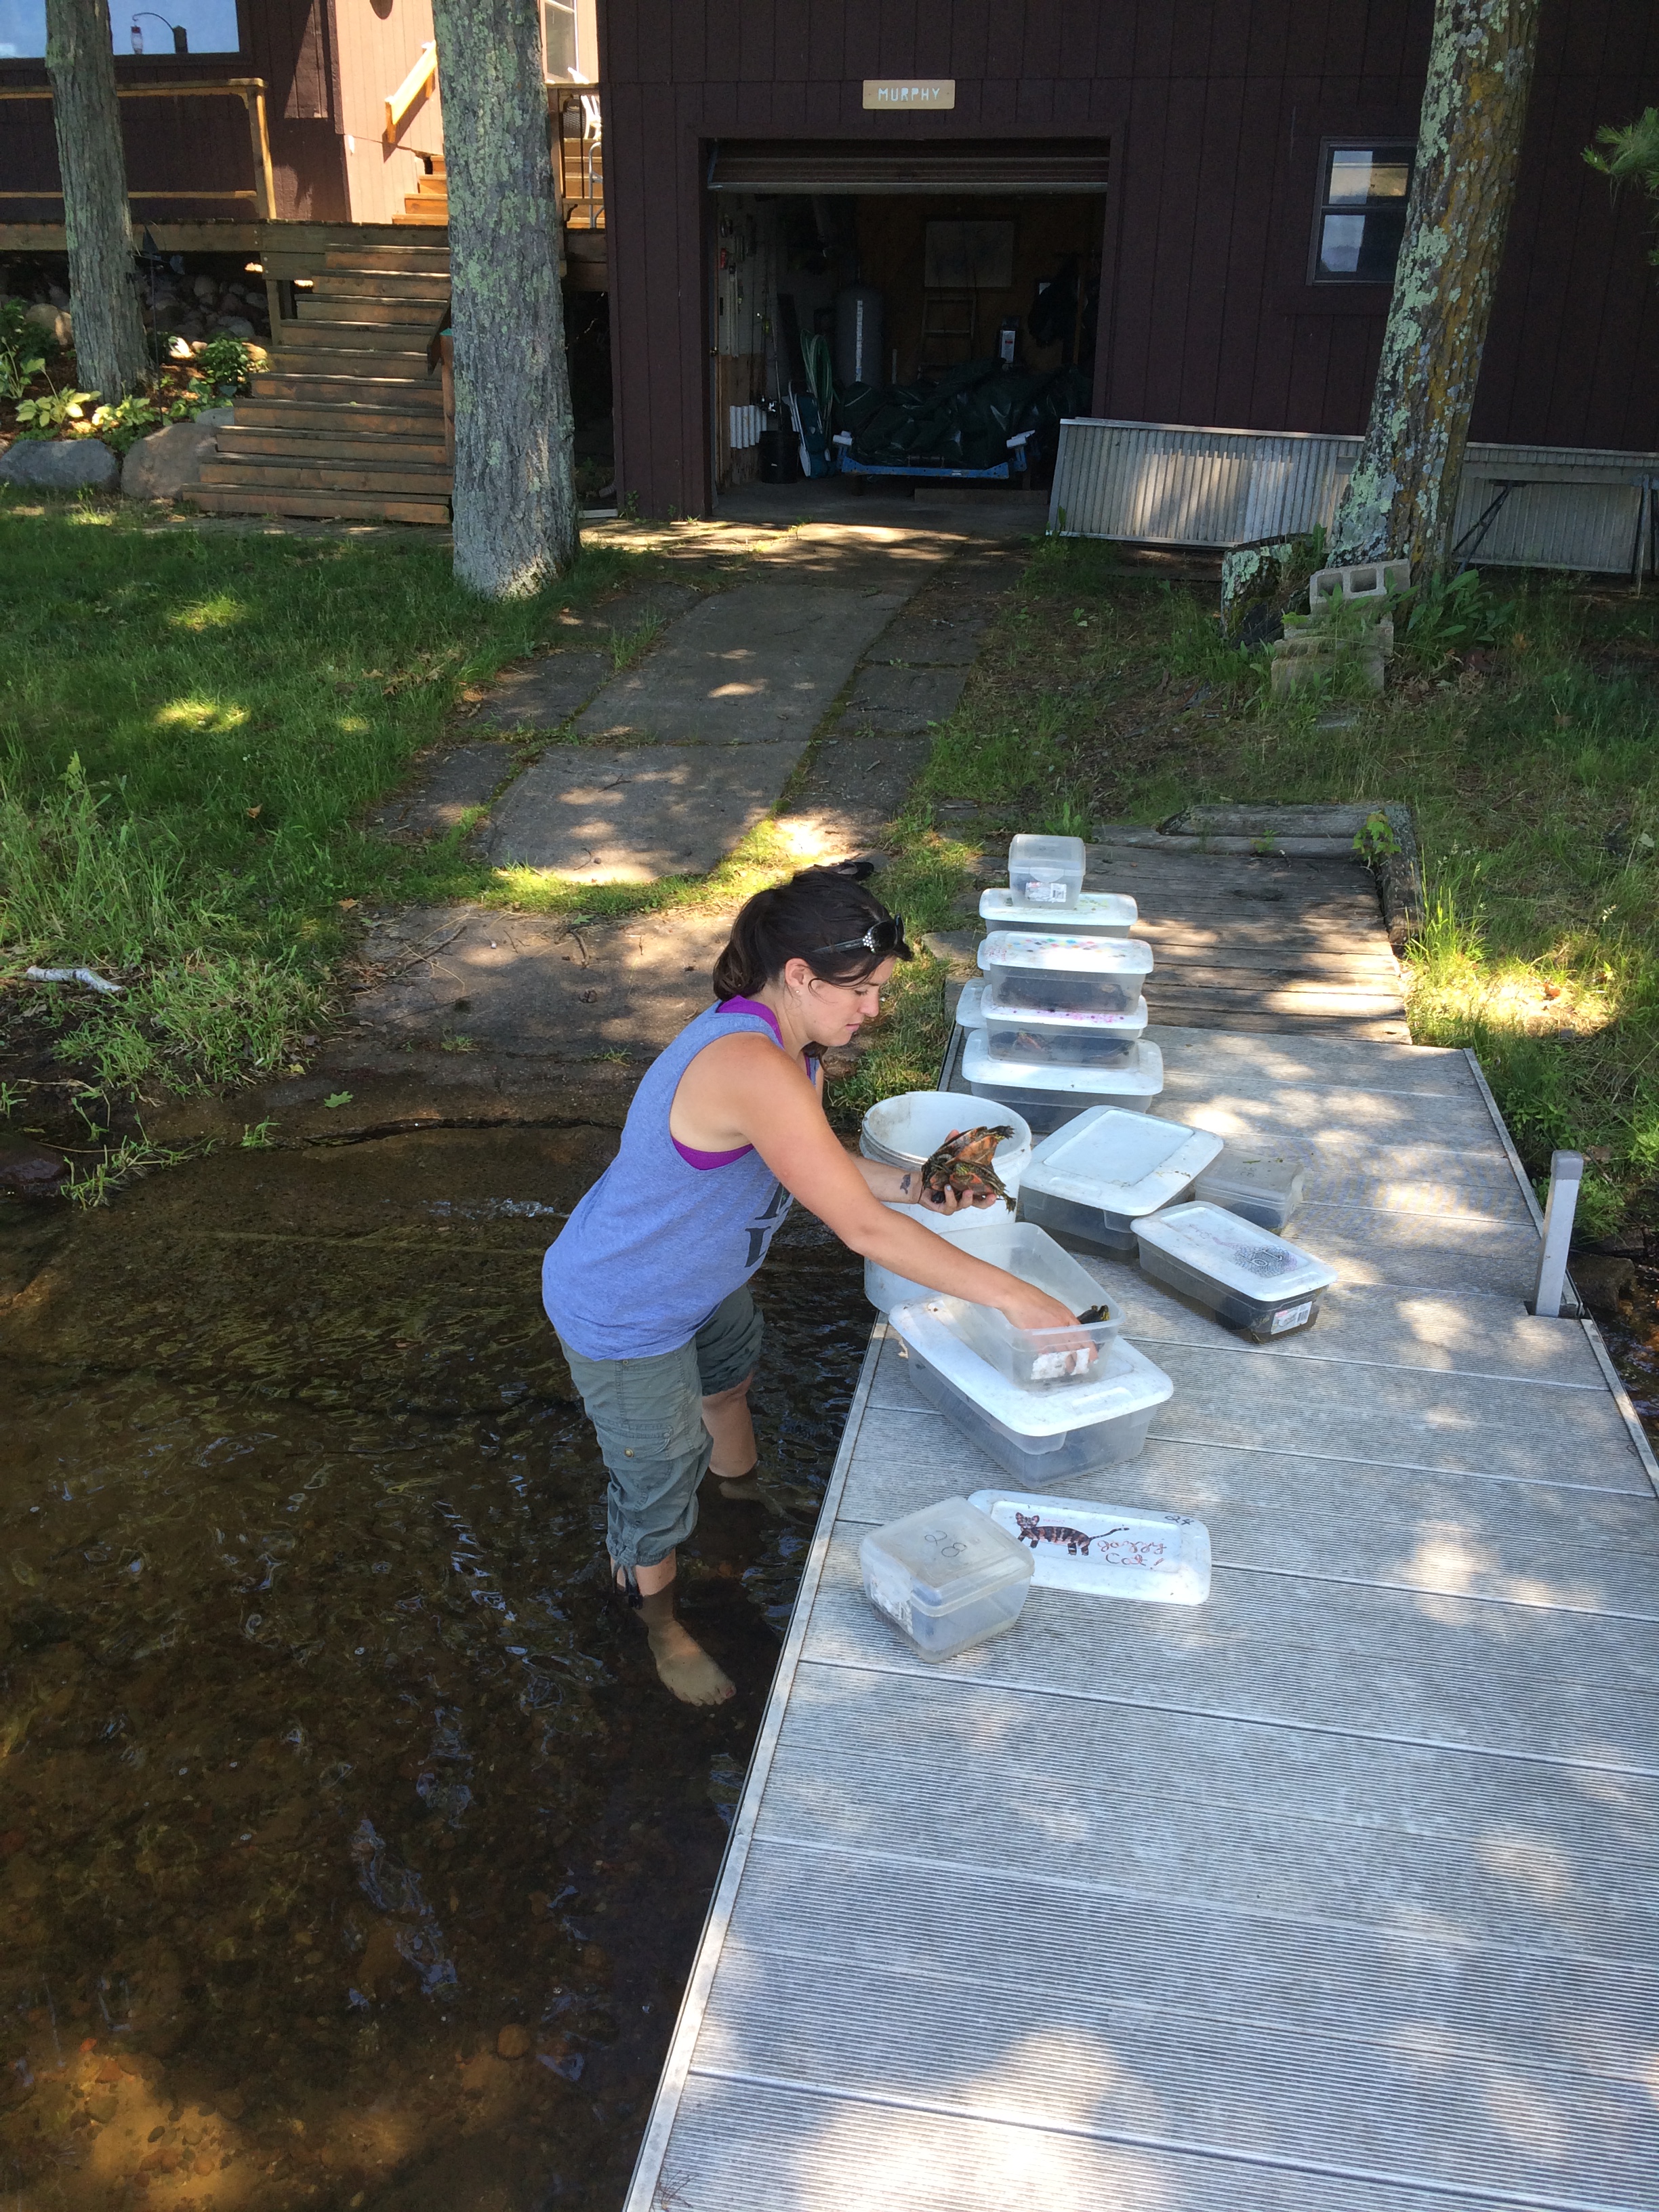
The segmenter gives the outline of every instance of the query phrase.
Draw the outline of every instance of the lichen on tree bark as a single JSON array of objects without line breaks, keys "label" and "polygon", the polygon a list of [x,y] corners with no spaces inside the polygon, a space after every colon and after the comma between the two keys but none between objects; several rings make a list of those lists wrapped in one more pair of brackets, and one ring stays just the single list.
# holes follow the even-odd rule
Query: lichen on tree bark
[{"label": "lichen on tree bark", "polygon": [[1448,557],[1465,446],[1512,198],[1536,44],[1540,0],[1437,0],[1415,167],[1371,409],[1364,444],[1331,532],[1332,557],[1348,562],[1407,556],[1416,573]]},{"label": "lichen on tree bark", "polygon": [[570,398],[559,278],[559,210],[553,185],[550,125],[536,0],[434,0],[434,16],[443,103],[453,299],[455,453],[453,503],[455,574],[486,597],[511,598],[532,594],[574,559],[579,548]]},{"label": "lichen on tree bark", "polygon": [[137,294],[107,0],[46,0],[46,64],[52,92],[52,112],[62,186],[76,373],[82,385],[112,404],[144,380],[150,367]]}]

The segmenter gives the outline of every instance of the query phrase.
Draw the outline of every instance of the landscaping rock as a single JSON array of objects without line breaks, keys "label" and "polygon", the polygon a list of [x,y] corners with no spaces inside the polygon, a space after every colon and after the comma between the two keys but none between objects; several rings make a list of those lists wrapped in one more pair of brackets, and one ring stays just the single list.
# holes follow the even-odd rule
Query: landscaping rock
[{"label": "landscaping rock", "polygon": [[0,1189],[22,1196],[51,1194],[68,1172],[68,1163],[59,1152],[27,1140],[0,1140]]},{"label": "landscaping rock", "polygon": [[1636,1286],[1634,1265],[1630,1258],[1583,1253],[1571,1255],[1568,1269],[1572,1281],[1591,1313],[1600,1318],[1618,1319],[1622,1301],[1634,1298]]},{"label": "landscaping rock", "polygon": [[144,500],[176,500],[186,487],[199,481],[202,465],[216,452],[216,428],[232,422],[234,410],[229,406],[204,410],[191,421],[171,424],[137,441],[129,451],[121,469],[121,490],[126,497]]},{"label": "landscaping rock", "polygon": [[73,342],[72,316],[67,307],[39,301],[26,309],[26,319],[38,326],[59,346],[69,347]]},{"label": "landscaping rock", "polygon": [[256,334],[253,324],[245,316],[234,313],[224,313],[215,318],[215,327],[219,333],[246,341],[253,339]]},{"label": "landscaping rock", "polygon": [[60,441],[17,441],[0,458],[0,482],[44,489],[67,490],[87,487],[106,488],[118,483],[121,467],[114,453],[97,439],[86,438]]}]

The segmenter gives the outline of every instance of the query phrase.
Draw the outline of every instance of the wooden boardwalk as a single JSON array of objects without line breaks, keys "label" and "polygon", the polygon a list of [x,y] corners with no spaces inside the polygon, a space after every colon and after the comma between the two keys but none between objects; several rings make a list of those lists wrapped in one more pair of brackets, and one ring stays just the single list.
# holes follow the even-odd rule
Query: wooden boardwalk
[{"label": "wooden boardwalk", "polygon": [[1166,1115],[1300,1152],[1314,1172],[1295,1235],[1341,1272],[1316,1328],[1267,1348],[1241,1342],[1121,1265],[1097,1269],[1129,1310],[1131,1336],[1176,1382],[1140,1460],[1066,1491],[1201,1516],[1217,1563],[1208,1603],[1168,1609],[1034,1590],[1013,1635],[930,1668],[861,1599],[855,1548],[871,1525],[1000,1478],[911,1390],[896,1341],[875,1329],[627,2206],[635,2212],[1651,2212],[1659,2194],[1659,1511],[1655,1465],[1591,1326],[1528,1316],[1537,1212],[1474,1064],[1463,1054],[1331,1037],[1311,1024],[1291,1034],[1165,1028]]}]

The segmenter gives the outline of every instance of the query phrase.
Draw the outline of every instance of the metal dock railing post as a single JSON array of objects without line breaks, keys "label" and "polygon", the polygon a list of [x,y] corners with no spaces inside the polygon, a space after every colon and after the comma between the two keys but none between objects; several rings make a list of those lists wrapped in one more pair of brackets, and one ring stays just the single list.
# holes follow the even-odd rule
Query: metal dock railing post
[{"label": "metal dock railing post", "polygon": [[1559,1318],[1568,1255],[1584,1163],[1583,1155],[1571,1152],[1556,1152],[1552,1154],[1550,1177],[1537,1281],[1532,1311],[1537,1316]]}]

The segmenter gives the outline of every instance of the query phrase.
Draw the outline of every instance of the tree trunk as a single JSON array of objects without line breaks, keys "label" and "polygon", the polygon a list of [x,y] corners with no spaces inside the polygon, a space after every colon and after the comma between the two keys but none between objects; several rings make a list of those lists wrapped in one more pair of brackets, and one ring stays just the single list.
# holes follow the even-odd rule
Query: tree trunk
[{"label": "tree trunk", "polygon": [[53,118],[62,183],[74,343],[79,382],[112,405],[147,379],[150,365],[137,295],[107,0],[46,0],[46,64],[52,87]]},{"label": "tree trunk", "polygon": [[1466,440],[1512,199],[1538,32],[1540,0],[1437,0],[1431,53],[1405,228],[1365,440],[1332,530],[1332,558],[1349,562],[1409,556],[1414,572],[1444,561],[1449,551]]},{"label": "tree trunk", "polygon": [[574,476],[573,430],[559,274],[558,222],[537,0],[434,0],[434,14],[443,106],[453,297],[455,451],[453,505],[455,574],[487,598],[513,598],[533,593],[575,557],[580,544]]}]

